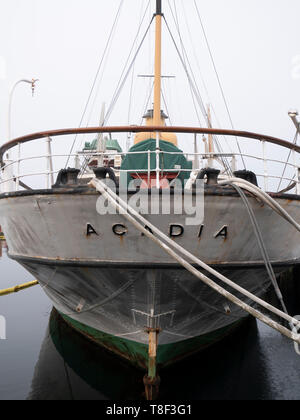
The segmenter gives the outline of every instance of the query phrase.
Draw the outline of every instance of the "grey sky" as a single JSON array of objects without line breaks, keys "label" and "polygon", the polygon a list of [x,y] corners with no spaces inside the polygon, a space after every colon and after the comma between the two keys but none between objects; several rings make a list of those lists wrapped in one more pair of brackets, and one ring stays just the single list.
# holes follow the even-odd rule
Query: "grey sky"
[{"label": "grey sky", "polygon": [[[11,85],[20,78],[38,77],[40,81],[35,99],[31,99],[30,89],[26,86],[19,87],[16,93],[13,108],[13,137],[40,130],[78,126],[81,115],[120,0],[59,0],[0,0],[1,9],[0,24],[0,136],[2,144],[6,139],[8,95]],[[300,107],[300,39],[298,19],[300,12],[300,2],[296,0],[197,0],[236,128],[261,132],[291,140],[294,135],[294,128],[287,116],[288,109]],[[203,95],[204,103],[208,101],[199,74],[200,68],[208,88],[211,100],[224,127],[230,126],[207,51],[192,0],[175,0],[182,30],[182,35],[197,79]],[[95,108],[91,115],[90,125],[97,125],[102,101],[109,104],[138,26],[141,10],[146,7],[147,0],[125,0],[117,30],[107,62]],[[172,123],[178,125],[198,125],[187,82],[175,52],[164,30],[164,73],[176,75],[176,80],[165,82],[165,90]],[[130,123],[139,123],[149,82],[135,78],[136,84]],[[153,50],[153,31],[151,39],[147,40],[135,67],[135,74],[152,72]],[[130,84],[128,82],[109,123],[114,124],[127,124]],[[176,33],[167,0],[163,0],[165,16]],[[149,21],[156,1],[152,0],[152,9],[145,22]],[[186,19],[189,23],[189,31],[186,25]],[[179,146],[186,148],[182,141]],[[193,40],[191,45],[190,34]]]}]

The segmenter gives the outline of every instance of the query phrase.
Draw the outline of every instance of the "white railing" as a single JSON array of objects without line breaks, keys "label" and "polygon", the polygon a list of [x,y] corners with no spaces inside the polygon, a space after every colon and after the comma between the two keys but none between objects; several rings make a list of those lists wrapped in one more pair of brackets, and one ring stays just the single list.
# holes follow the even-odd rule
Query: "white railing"
[{"label": "white railing", "polygon": [[[55,177],[63,167],[61,160],[74,159],[74,166],[82,168],[84,164],[94,158],[102,157],[107,160],[114,160],[116,156],[123,158],[127,155],[147,155],[147,168],[126,169],[116,168],[117,174],[136,174],[147,173],[149,181],[152,173],[156,175],[156,186],[160,184],[161,173],[190,173],[192,169],[162,167],[160,156],[175,155],[182,155],[182,152],[167,152],[159,150],[121,153],[115,152],[109,152],[99,153],[91,151],[78,152],[71,155],[61,153],[55,154],[52,150],[52,138],[48,136],[43,139],[46,143],[46,153],[23,157],[21,156],[22,148],[21,142],[13,145],[17,152],[16,160],[5,161],[2,167],[0,184],[1,192],[8,192],[19,191],[27,188],[32,189],[50,189],[55,181]],[[267,157],[266,146],[266,141],[260,140],[262,147],[262,155],[246,153],[193,153],[188,152],[183,154],[193,165],[192,171],[199,171],[206,167],[213,162],[215,167],[226,173],[225,167],[222,165],[222,161],[230,159],[226,166],[228,172],[228,166],[233,173],[238,169],[245,169],[237,163],[247,159],[247,170],[253,171],[256,175],[260,186],[264,191],[277,192],[279,188],[300,194],[300,164],[298,151],[291,149],[289,161],[282,159]],[[36,162],[44,161],[36,172],[24,169],[26,162]],[[35,188],[24,183],[33,178],[37,179]],[[87,169],[80,176],[93,174],[87,164]],[[153,166],[152,156],[155,156],[155,165]],[[279,147],[284,150],[282,145],[278,144],[274,147]],[[252,163],[256,161],[260,167]]]}]

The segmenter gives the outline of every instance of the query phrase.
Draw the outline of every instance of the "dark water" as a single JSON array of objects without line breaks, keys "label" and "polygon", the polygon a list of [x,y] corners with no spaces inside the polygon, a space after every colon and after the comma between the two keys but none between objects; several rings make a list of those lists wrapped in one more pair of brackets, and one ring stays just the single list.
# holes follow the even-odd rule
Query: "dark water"
[{"label": "dark water", "polygon": [[[52,305],[40,288],[37,287],[18,294],[0,298],[0,315],[5,316],[7,324],[7,340],[0,340],[0,400],[17,400],[22,399],[41,400],[142,400],[143,394],[142,373],[130,367],[93,344],[88,342],[68,327],[52,309]],[[292,343],[267,327],[250,320],[242,330],[219,345],[183,363],[162,372],[161,399],[171,401],[200,400],[300,400],[300,357],[296,354]],[[33,280],[18,264],[11,261],[4,255],[0,262],[1,272],[0,289]]]}]

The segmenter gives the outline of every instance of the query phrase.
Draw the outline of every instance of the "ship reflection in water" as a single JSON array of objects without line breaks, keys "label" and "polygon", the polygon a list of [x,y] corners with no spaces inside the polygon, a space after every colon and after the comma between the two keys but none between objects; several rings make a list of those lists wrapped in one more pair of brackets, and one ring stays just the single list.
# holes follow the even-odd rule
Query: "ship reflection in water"
[{"label": "ship reflection in water", "polygon": [[[300,400],[300,357],[295,353],[293,345],[290,341],[250,317],[240,330],[220,343],[181,363],[160,372],[161,378],[160,399],[170,401],[211,400]],[[31,390],[26,392],[28,400],[144,400],[143,372],[136,370],[122,360],[91,342],[71,328],[59,315],[53,308],[34,373],[28,372],[31,377],[23,379],[24,372],[9,371],[16,383],[31,382]],[[300,290],[299,278],[300,269],[295,269],[289,280],[283,279],[282,284],[286,285],[284,295],[290,314],[300,314],[299,302]],[[33,330],[31,339],[23,343],[26,351],[35,351],[30,345],[30,340],[42,331]],[[5,241],[0,241],[0,254],[6,262],[7,245]],[[28,328],[28,322],[33,323],[25,317],[23,328]],[[8,387],[3,376],[2,391]],[[7,346],[14,343],[13,339],[6,342]],[[8,354],[13,353],[13,349],[8,347]],[[16,363],[7,358],[7,364]],[[16,395],[11,391],[10,399]],[[273,301],[273,297],[269,295],[268,300]],[[1,398],[1,380],[0,382],[0,400]],[[274,300],[272,304],[279,305]]]},{"label": "ship reflection in water", "polygon": [[[231,400],[248,399],[252,400],[291,399],[300,399],[299,358],[294,351],[292,345],[289,341],[253,320],[249,319],[248,325],[218,345],[182,363],[161,372],[162,382],[160,393],[160,400]],[[142,380],[143,374],[105,351],[70,328],[54,309],[51,314],[49,326],[40,353],[28,399],[33,400],[143,400],[144,385]]]}]

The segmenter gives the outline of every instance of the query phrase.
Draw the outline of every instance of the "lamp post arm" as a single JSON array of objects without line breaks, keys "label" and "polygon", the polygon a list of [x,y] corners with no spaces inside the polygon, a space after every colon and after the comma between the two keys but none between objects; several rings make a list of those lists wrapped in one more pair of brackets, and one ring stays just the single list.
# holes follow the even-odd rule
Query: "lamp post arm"
[{"label": "lamp post arm", "polygon": [[39,79],[30,79],[32,80],[26,79],[21,79],[14,84],[10,92],[9,97],[8,116],[8,139],[11,140],[11,117],[12,105],[14,93],[19,84],[24,83],[30,84],[32,88],[32,92],[34,93],[35,85],[38,80]]}]

